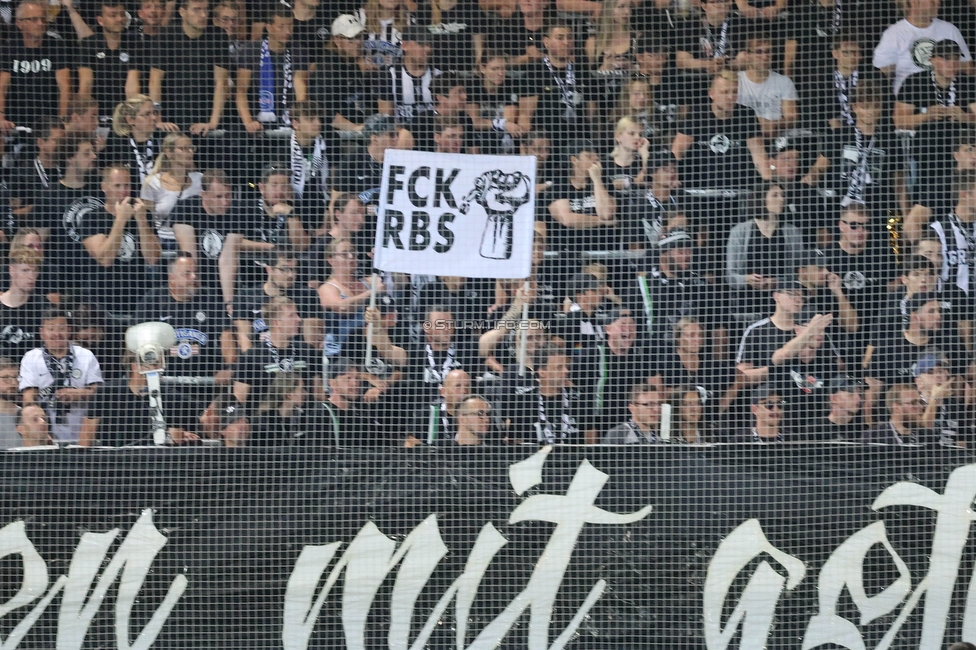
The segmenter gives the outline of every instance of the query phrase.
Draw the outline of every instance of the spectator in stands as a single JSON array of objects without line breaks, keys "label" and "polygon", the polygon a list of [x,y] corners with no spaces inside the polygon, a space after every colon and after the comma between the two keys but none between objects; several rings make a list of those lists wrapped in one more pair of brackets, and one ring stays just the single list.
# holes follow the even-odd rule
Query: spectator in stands
[{"label": "spectator in stands", "polygon": [[458,408],[457,421],[457,431],[453,439],[454,443],[460,446],[480,446],[493,441],[487,440],[491,432],[493,412],[491,403],[481,396],[475,395],[468,395],[462,401]]},{"label": "spectator in stands", "polygon": [[817,252],[806,252],[798,257],[796,262],[797,280],[804,288],[806,293],[806,309],[811,313],[834,314],[834,321],[841,331],[849,333],[857,333],[861,324],[857,313],[846,294],[840,276],[827,269],[825,257]]},{"label": "spectator in stands", "polygon": [[213,8],[212,23],[224,31],[228,39],[227,45],[229,70],[238,68],[238,54],[243,44],[242,38],[247,30],[242,16],[242,9],[235,0],[218,0]]},{"label": "spectator in stands", "polygon": [[394,116],[397,124],[412,132],[417,129],[423,116],[434,111],[435,98],[431,87],[433,80],[442,73],[430,64],[432,42],[429,29],[418,25],[410,25],[404,33],[400,44],[403,52],[402,62],[393,64],[387,72],[381,72],[377,79],[377,111],[384,115]]},{"label": "spectator in stands", "polygon": [[[21,446],[23,442],[18,430],[20,393],[18,389],[19,377],[19,362],[10,357],[0,355],[0,451]],[[41,415],[46,419],[46,415],[41,408]]]},{"label": "spectator in stands", "polygon": [[58,165],[63,171],[60,180],[51,183],[52,187],[38,196],[32,212],[36,212],[34,222],[46,239],[56,227],[70,225],[62,219],[65,211],[75,200],[89,196],[94,190],[89,180],[98,157],[90,136],[86,134],[74,133],[67,133],[59,140],[57,153]]},{"label": "spectator in stands", "polygon": [[698,319],[690,315],[679,319],[673,328],[671,341],[661,342],[667,346],[666,350],[649,364],[651,369],[660,373],[662,384],[667,387],[694,386],[696,390],[701,390],[708,399],[713,401],[711,413],[717,417],[725,417],[743,383],[732,364],[709,353],[706,344],[707,333]]},{"label": "spectator in stands", "polygon": [[957,43],[963,54],[963,59],[968,62],[967,72],[972,73],[972,58],[960,31],[956,26],[937,18],[939,10],[939,2],[930,0],[906,0],[903,5],[905,18],[886,29],[874,50],[873,65],[883,71],[892,81],[894,95],[898,95],[903,83],[909,75],[930,69],[929,59],[931,52],[929,44],[948,39]]},{"label": "spectator in stands", "polygon": [[[469,105],[466,84],[456,73],[449,72],[436,77],[432,80],[430,88],[434,101],[433,111],[422,114],[412,121],[411,132],[415,140],[414,148],[423,151],[439,151],[445,153],[480,153],[475,135],[474,123],[468,113]],[[437,141],[436,135],[445,131],[449,126],[453,132],[450,138],[451,145]]]},{"label": "spectator in stands", "polygon": [[324,214],[330,199],[329,181],[330,159],[333,150],[329,147],[323,134],[321,121],[322,107],[315,102],[305,100],[291,104],[290,113],[292,132],[291,137],[282,141],[287,143],[287,151],[279,151],[275,159],[289,159],[292,172],[291,182],[296,204],[299,212],[313,218]]},{"label": "spectator in stands", "polygon": [[367,208],[367,214],[371,216],[375,215],[382,181],[382,170],[386,150],[397,147],[398,132],[393,118],[387,115],[375,114],[366,119],[362,132],[366,142],[364,147],[358,149],[337,164],[333,185],[333,204],[329,210],[334,210],[334,199],[342,192],[357,195]]},{"label": "spectator in stands", "polygon": [[605,11],[601,11],[595,33],[586,39],[584,48],[589,66],[594,70],[593,96],[601,115],[613,108],[629,73],[636,70],[635,47],[638,35],[633,23],[631,3],[626,0],[605,0],[603,3]]},{"label": "spectator in stands", "polygon": [[439,390],[439,396],[428,404],[422,403],[418,406],[412,429],[406,436],[405,447],[412,447],[422,444],[433,445],[452,440],[456,436],[458,425],[458,410],[464,397],[471,392],[471,379],[469,374],[460,368],[447,373]]},{"label": "spectator in stands", "polygon": [[895,128],[914,132],[912,143],[912,156],[916,163],[918,177],[915,182],[924,190],[916,194],[926,195],[929,184],[936,184],[950,175],[955,163],[950,149],[945,143],[954,141],[964,129],[976,123],[976,90],[969,76],[960,74],[960,49],[956,42],[946,39],[935,44],[930,60],[931,69],[910,75],[905,81],[895,103],[893,119]]},{"label": "spectator in stands", "polygon": [[[620,107],[627,107],[626,114],[633,115],[643,126],[643,134],[651,143],[653,149],[670,146],[673,141],[678,123],[686,115],[689,102],[679,83],[675,69],[670,60],[670,43],[661,36],[656,37],[645,33],[637,42],[635,49],[638,76],[624,85],[630,99]],[[635,101],[635,92],[646,91],[642,101]],[[644,83],[643,88],[634,84]]]},{"label": "spectator in stands", "polygon": [[30,404],[20,410],[17,416],[16,432],[19,436],[21,443],[13,446],[33,447],[53,445],[48,417],[43,408],[35,404]]},{"label": "spectator in stands", "polygon": [[627,197],[631,190],[637,190],[647,183],[647,166],[650,155],[649,141],[641,134],[640,126],[632,117],[622,117],[617,123],[614,132],[614,146],[609,156],[604,173],[607,180],[607,188],[619,197]]},{"label": "spectator in stands", "polygon": [[161,259],[160,241],[149,219],[147,206],[139,199],[130,199],[131,184],[128,169],[118,166],[111,166],[103,169],[101,187],[105,204],[91,209],[69,235],[72,242],[68,257],[75,265],[76,272],[80,271],[74,285],[113,316],[123,322],[135,311],[137,297],[144,295],[150,286],[150,267],[157,265]]},{"label": "spectator in stands", "polygon": [[973,420],[964,400],[964,378],[952,375],[948,358],[938,352],[926,354],[919,358],[913,369],[914,382],[925,408],[918,422],[922,428],[935,430],[939,437],[939,444],[948,447],[965,447],[972,437]]},{"label": "spectator in stands", "polygon": [[866,408],[871,408],[883,389],[894,384],[911,381],[914,365],[925,352],[934,348],[942,350],[949,363],[950,374],[965,375],[967,364],[963,348],[957,337],[943,325],[940,301],[935,293],[917,295],[906,302],[904,320],[900,330],[879,332],[865,372],[869,388],[866,394]]},{"label": "spectator in stands", "polygon": [[[166,17],[166,10],[161,0],[139,0],[134,22],[136,34],[138,41],[146,53],[151,52],[151,43],[163,30]],[[148,79],[148,66],[144,71]]]},{"label": "spectator in stands", "polygon": [[[111,381],[100,387],[91,401],[82,424],[79,444],[86,447],[95,446],[117,447],[152,444],[153,433],[148,423],[152,422],[153,414],[148,395],[148,384],[146,376],[140,372],[140,366],[133,353],[127,351],[122,359],[126,372],[121,378]],[[163,383],[161,387],[162,414],[166,423],[168,437],[176,444],[190,443],[198,440],[197,429],[197,414],[180,408],[177,400],[170,398],[171,385]]]},{"label": "spectator in stands", "polygon": [[747,198],[747,214],[755,215],[749,220],[742,222],[732,228],[726,246],[726,280],[736,291],[736,298],[745,302],[745,309],[762,312],[767,311],[770,306],[766,296],[781,283],[792,281],[796,266],[784,264],[784,260],[795,259],[803,253],[802,233],[795,225],[782,222],[785,208],[785,196],[782,186],[774,183],[767,183]]},{"label": "spectator in stands", "polygon": [[15,11],[15,22],[20,35],[10,34],[4,46],[0,71],[0,132],[5,133],[16,126],[36,128],[47,118],[67,115],[68,104],[72,94],[72,73],[71,48],[59,36],[47,34],[48,10],[46,4],[38,0],[21,0]]},{"label": "spectator in stands", "polygon": [[797,336],[795,328],[800,319],[805,299],[805,291],[799,283],[783,282],[771,291],[775,307],[773,314],[753,323],[746,328],[740,341],[736,357],[736,368],[744,377],[748,384],[758,384],[770,380],[770,366],[776,362],[773,357],[779,352],[780,363],[796,354],[797,349],[810,338],[822,332],[832,319],[832,316],[820,316],[815,328],[808,328],[804,336]]},{"label": "spectator in stands", "polygon": [[504,54],[499,51],[490,51],[484,54],[484,62],[480,67],[481,76],[474,80],[468,95],[470,100],[465,109],[476,132],[476,142],[479,149],[486,154],[511,154],[515,152],[515,139],[524,134],[518,122],[518,95],[515,82],[507,77],[507,62]]},{"label": "spectator in stands", "polygon": [[292,4],[293,28],[293,41],[297,49],[304,51],[310,57],[310,63],[314,64],[320,57],[320,51],[328,43],[330,35],[330,20],[332,16],[327,14],[325,9],[319,10],[320,0],[298,0]]},{"label": "spectator in stands", "polygon": [[659,388],[647,383],[635,383],[631,389],[629,395],[629,401],[627,406],[630,416],[628,420],[609,429],[602,437],[601,443],[605,445],[636,444],[649,444],[662,442],[659,437],[660,433],[662,394]]},{"label": "spectator in stands", "polygon": [[[417,301],[420,313],[424,313],[429,306],[440,304],[448,307],[457,320],[470,321],[484,321],[491,318],[492,290],[495,285],[490,280],[475,278],[466,278],[454,276],[437,276],[432,278],[420,289]],[[471,326],[459,334],[463,337],[477,339],[482,335],[482,330]]]},{"label": "spectator in stands", "polygon": [[944,284],[954,286],[969,296],[976,288],[972,286],[974,269],[970,263],[976,253],[973,242],[976,235],[976,172],[968,171],[956,174],[954,181],[956,200],[954,208],[940,214],[922,206],[915,206],[906,218],[904,228],[906,237],[913,241],[918,241],[926,230],[936,233],[941,244],[941,266],[939,276]]},{"label": "spectator in stands", "polygon": [[894,318],[889,322],[898,323],[908,316],[906,308],[909,300],[916,295],[934,291],[938,296],[941,304],[943,323],[950,335],[959,337],[967,350],[972,349],[973,334],[972,323],[974,316],[972,299],[954,283],[944,281],[939,275],[943,258],[941,243],[935,234],[931,233],[923,237],[914,248],[916,254],[909,257],[902,265],[901,281],[905,288],[904,294],[896,297],[889,311]]},{"label": "spectator in stands", "polygon": [[758,119],[761,131],[766,138],[773,138],[793,127],[798,122],[798,105],[799,97],[791,78],[770,70],[770,62],[774,53],[774,41],[767,35],[756,35],[748,39],[747,68],[738,73],[738,104],[752,108]]},{"label": "spectator in stands", "polygon": [[305,341],[311,345],[318,340],[311,333],[321,329],[321,308],[315,292],[307,287],[295,283],[298,262],[296,253],[288,247],[279,247],[274,250],[273,261],[264,266],[267,279],[259,285],[246,287],[236,292],[230,312],[232,316],[237,336],[237,343],[241,353],[249,350],[255,343],[255,337],[265,336],[268,325],[267,320],[262,317],[263,308],[273,299],[280,297],[290,298],[297,305],[305,330]]},{"label": "spectator in stands", "polygon": [[[790,11],[791,31],[786,38],[783,73],[797,81],[801,96],[810,97],[815,93],[819,82],[834,65],[831,56],[835,57],[842,39],[846,42],[856,46],[860,59],[860,47],[851,37],[856,26],[852,7],[836,0],[810,0],[794,4]],[[850,75],[849,70],[844,79]]]},{"label": "spectator in stands", "polygon": [[528,65],[526,69],[523,92],[519,102],[519,123],[524,132],[534,128],[542,128],[551,136],[557,148],[561,148],[572,138],[588,137],[590,129],[585,111],[593,112],[594,108],[590,94],[590,80],[575,63],[575,47],[572,27],[565,22],[555,21],[548,24],[543,42],[547,56]]},{"label": "spectator in stands", "polygon": [[279,372],[297,372],[302,376],[306,387],[310,387],[314,400],[322,393],[322,355],[297,337],[301,332],[302,320],[293,300],[280,296],[271,300],[262,308],[262,316],[268,327],[267,331],[256,344],[240,356],[233,370],[233,394],[239,404],[245,406],[245,411],[250,412],[265,399],[272,380]]},{"label": "spectator in stands", "polygon": [[201,195],[177,203],[170,217],[174,234],[180,250],[187,253],[196,260],[201,286],[211,292],[219,292],[225,307],[233,300],[237,269],[237,255],[231,253],[240,247],[241,236],[233,212],[233,192],[229,179],[223,171],[211,169],[201,173]]},{"label": "spectator in stands", "polygon": [[905,165],[901,144],[896,138],[886,114],[886,97],[884,88],[877,83],[865,79],[853,90],[851,107],[855,120],[854,127],[841,126],[828,146],[830,165],[827,187],[839,198],[842,207],[859,202],[865,204],[879,224],[893,210],[907,209],[903,174]]},{"label": "spectator in stands", "polygon": [[702,102],[710,80],[721,71],[744,69],[747,58],[745,51],[745,24],[732,10],[730,0],[703,0],[701,4],[702,16],[685,21],[677,38],[676,53],[676,66],[688,87],[689,103],[696,105]]},{"label": "spectator in stands", "polygon": [[637,323],[628,310],[613,310],[603,320],[603,341],[598,345],[602,362],[598,361],[591,386],[583,387],[592,398],[592,411],[597,422],[594,426],[600,432],[625,418],[627,407],[625,400],[630,386],[639,381],[653,381],[660,383],[659,369],[652,365],[649,353],[638,337]]},{"label": "spectator in stands", "polygon": [[536,130],[525,133],[519,140],[519,154],[525,156],[536,156],[537,162],[536,193],[548,199],[549,195],[548,191],[555,185],[556,180],[563,176],[557,165],[558,156],[553,156],[551,139],[547,134],[541,131]]},{"label": "spectator in stands", "polygon": [[[170,324],[176,330],[176,344],[168,351],[166,372],[167,376],[179,376],[212,378],[219,384],[228,384],[231,373],[222,369],[234,361],[234,339],[230,320],[215,294],[200,288],[197,276],[197,262],[188,253],[180,251],[169,264],[167,287],[151,290],[141,302],[134,322],[161,321]],[[196,385],[178,386],[171,394],[180,402],[170,407],[186,409],[196,418],[212,400],[211,391]]]},{"label": "spectator in stands", "polygon": [[316,417],[324,426],[319,427],[330,443],[334,441],[337,446],[348,446],[365,447],[374,446],[387,442],[380,431],[369,420],[362,400],[364,387],[361,367],[346,357],[340,357],[330,361],[327,366],[328,398],[320,407],[324,412]]},{"label": "spectator in stands", "polygon": [[175,129],[175,124],[163,125],[159,123],[159,112],[150,98],[146,95],[137,94],[116,105],[112,121],[112,133],[108,139],[102,157],[104,162],[122,164],[132,169],[133,190],[134,194],[139,194],[146,179],[152,172],[157,157],[161,150],[162,141],[156,134],[157,128],[167,132]]},{"label": "spectator in stands", "polygon": [[200,195],[202,191],[202,173],[196,171],[194,159],[195,147],[191,138],[180,133],[171,133],[163,140],[160,153],[157,157],[150,173],[143,182],[139,197],[152,214],[154,223],[164,253],[169,257],[175,253],[177,245],[172,225],[171,214],[178,202]]},{"label": "spectator in stands", "polygon": [[549,216],[551,220],[548,235],[550,249],[555,250],[567,258],[563,266],[569,268],[575,266],[575,259],[586,249],[606,249],[611,247],[615,238],[615,224],[616,202],[605,185],[597,147],[587,140],[573,142],[566,150],[569,166],[569,174],[547,194]]},{"label": "spectator in stands", "polygon": [[933,430],[922,427],[920,420],[922,413],[922,401],[917,389],[909,383],[898,383],[887,389],[885,401],[889,417],[887,421],[865,431],[862,439],[865,444],[904,445],[916,446],[937,441],[937,435]]},{"label": "spectator in stands", "polygon": [[783,398],[776,388],[766,385],[762,385],[753,390],[750,410],[752,415],[752,427],[740,433],[730,441],[735,442],[754,443],[763,444],[782,443],[792,438],[792,432],[785,427],[783,422],[784,402]]},{"label": "spectator in stands", "polygon": [[[33,134],[36,154],[33,159],[25,161],[14,169],[8,182],[11,194],[11,205],[18,217],[30,214],[35,204],[39,203],[41,207],[38,211],[42,213],[44,202],[41,198],[48,189],[56,186],[61,177],[61,161],[58,155],[60,139],[64,136],[64,127],[57,118],[49,118],[42,121]],[[29,222],[40,225],[37,221],[43,215],[33,214],[26,218]]]},{"label": "spectator in stands", "polygon": [[681,226],[674,218],[680,207],[678,190],[681,185],[677,170],[677,162],[671,152],[665,148],[652,151],[646,166],[647,191],[632,197],[623,206],[621,233],[625,246],[633,250],[651,250],[651,259],[655,259],[660,251],[657,247],[666,226],[673,229]]},{"label": "spectator in stands", "polygon": [[336,356],[342,353],[345,342],[352,332],[364,326],[363,313],[372,295],[369,282],[378,282],[379,278],[372,276],[365,278],[359,277],[357,266],[357,257],[352,241],[348,239],[333,239],[326,249],[325,256],[331,268],[331,274],[317,290],[320,305],[325,315],[325,337],[324,350],[327,357]]},{"label": "spectator in stands", "polygon": [[[308,53],[292,43],[294,21],[291,8],[287,5],[276,3],[270,9],[265,26],[266,34],[264,38],[245,43],[238,55],[238,66],[235,87],[235,105],[244,129],[250,134],[260,134],[266,129],[276,129],[290,125],[290,112],[296,101],[306,100],[306,81],[309,65]],[[265,143],[252,138],[249,143],[253,149],[259,152],[265,148]]]},{"label": "spectator in stands", "polygon": [[[877,322],[886,302],[887,289],[896,279],[895,263],[892,252],[884,240],[883,231],[872,223],[871,217],[863,206],[854,204],[841,208],[837,225],[839,236],[834,244],[824,251],[826,269],[840,277],[844,292],[858,316],[861,326],[858,330],[865,332]],[[857,346],[862,352],[867,339],[862,338]]]},{"label": "spectator in stands", "polygon": [[863,391],[861,386],[846,375],[837,375],[829,380],[826,385],[828,396],[827,414],[813,419],[803,428],[810,432],[810,441],[838,441],[851,442],[860,441],[865,428],[861,415],[861,408],[863,401]]},{"label": "spectator in stands", "polygon": [[545,52],[543,43],[546,36],[546,29],[556,18],[556,9],[549,0],[518,0],[514,14],[498,21],[489,42],[508,57],[508,64],[513,70],[520,71],[527,69],[533,64],[543,59]]},{"label": "spectator in stands", "polygon": [[375,101],[372,97],[373,85],[371,75],[375,72],[364,56],[363,44],[365,27],[352,14],[340,14],[331,24],[331,41],[319,55],[320,60],[308,79],[308,97],[323,107],[323,123],[329,127],[330,141],[334,143],[338,132],[346,131],[361,132],[365,121],[375,105]]},{"label": "spectator in stands", "polygon": [[165,28],[153,39],[149,57],[152,65],[149,80],[149,94],[153,101],[162,105],[166,121],[175,123],[183,131],[199,138],[218,128],[226,101],[229,73],[229,64],[226,37],[217,27],[209,26],[208,0],[179,0],[180,21]]},{"label": "spectator in stands", "polygon": [[383,72],[402,59],[401,41],[402,35],[413,22],[407,3],[402,0],[366,0],[365,4],[352,15],[365,27],[366,37],[363,47],[365,59],[373,69]]},{"label": "spectator in stands", "polygon": [[479,376],[482,371],[482,365],[478,356],[476,343],[471,337],[459,335],[456,331],[454,314],[447,305],[431,305],[425,310],[422,328],[424,339],[422,343],[412,345],[407,349],[408,357],[406,370],[408,382],[412,382],[417,392],[416,397],[417,403],[426,403],[436,398],[443,383],[444,378],[452,369],[463,369],[473,376]]},{"label": "spectator in stands", "polygon": [[830,234],[833,224],[824,218],[833,206],[833,202],[823,197],[819,185],[821,168],[828,163],[821,153],[821,135],[805,130],[792,130],[768,142],[767,154],[772,181],[781,184],[785,195],[784,220],[800,229],[804,239],[804,245],[810,249],[826,247],[831,240]]},{"label": "spectator in stands", "polygon": [[110,124],[114,107],[140,92],[139,72],[143,51],[132,34],[126,31],[128,19],[124,3],[119,0],[100,0],[100,12],[96,19],[100,29],[92,36],[84,39],[79,43],[80,57],[78,68],[78,96],[94,98],[102,112],[100,123],[106,127]]},{"label": "spectator in stands", "polygon": [[709,417],[708,404],[708,393],[701,387],[688,385],[679,387],[672,392],[670,402],[673,408],[671,442],[679,444],[698,444],[710,441],[713,420]]},{"label": "spectator in stands", "polygon": [[246,443],[248,447],[264,447],[281,446],[290,442],[307,441],[312,431],[307,430],[310,418],[306,418],[304,408],[306,400],[304,381],[298,373],[290,372],[281,372],[274,377],[265,396],[248,422]]},{"label": "spectator in stands", "polygon": [[43,261],[42,255],[36,251],[28,248],[12,249],[7,259],[10,279],[9,287],[0,294],[0,355],[18,359],[31,349],[37,346],[41,312],[50,305],[41,293],[35,289]]},{"label": "spectator in stands", "polygon": [[78,442],[88,403],[103,380],[98,360],[88,349],[72,344],[72,327],[67,313],[52,307],[42,314],[39,334],[41,345],[25,354],[21,361],[19,385],[24,405],[37,404],[44,408],[51,423],[52,434],[58,442],[71,443]]},{"label": "spectator in stands", "polygon": [[581,398],[579,392],[570,384],[571,357],[563,347],[550,343],[539,348],[532,362],[537,378],[536,399],[521,399],[511,393],[500,396],[505,403],[501,416],[510,423],[505,437],[514,442],[536,442],[540,444],[569,443],[578,444],[585,442],[591,444],[598,442],[597,431],[584,429],[589,419],[586,404]]},{"label": "spectator in stands", "polygon": [[294,202],[294,191],[292,185],[292,172],[289,167],[277,164],[269,164],[262,170],[261,179],[257,186],[259,196],[255,197],[256,201],[245,202],[239,215],[241,232],[245,239],[260,245],[246,247],[243,252],[267,254],[277,246],[288,244],[300,252],[309,247],[310,239],[304,223],[305,216]]},{"label": "spectator in stands", "polygon": [[690,185],[700,198],[694,204],[702,216],[700,223],[708,235],[703,263],[709,271],[720,268],[722,252],[732,225],[738,221],[738,206],[733,197],[735,192],[755,185],[760,178],[770,178],[769,164],[757,119],[750,109],[737,105],[738,81],[734,72],[722,71],[715,75],[708,93],[710,101],[708,105],[699,104],[692,111],[688,119],[681,123],[671,149],[679,161],[679,174],[687,190]]},{"label": "spectator in stands", "polygon": [[856,34],[842,31],[833,36],[833,44],[830,53],[832,58],[830,66],[825,66],[810,71],[809,76],[799,79],[808,79],[804,104],[803,122],[814,129],[836,129],[855,126],[855,117],[852,107],[852,96],[859,85],[866,80],[877,81],[877,73],[870,67],[862,64],[861,44]]}]

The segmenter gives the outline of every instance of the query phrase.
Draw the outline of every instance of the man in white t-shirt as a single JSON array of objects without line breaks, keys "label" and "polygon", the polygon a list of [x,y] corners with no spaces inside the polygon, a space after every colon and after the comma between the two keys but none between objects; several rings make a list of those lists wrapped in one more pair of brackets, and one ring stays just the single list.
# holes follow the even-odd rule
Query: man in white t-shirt
[{"label": "man in white t-shirt", "polygon": [[52,308],[45,311],[41,318],[40,337],[43,345],[26,353],[21,361],[19,386],[24,406],[35,404],[42,406],[47,413],[51,427],[51,435],[60,443],[76,443],[79,438],[81,427],[89,401],[96,389],[103,381],[99,363],[91,351],[71,343],[71,330],[67,314],[61,310]]},{"label": "man in white t-shirt", "polygon": [[759,121],[761,130],[765,137],[774,137],[796,125],[797,119],[797,107],[798,95],[794,85],[790,78],[770,70],[770,60],[774,51],[772,40],[766,36],[756,35],[747,40],[747,69],[738,73],[738,96],[737,103],[753,109]]},{"label": "man in white t-shirt", "polygon": [[874,52],[873,65],[888,75],[893,77],[893,92],[897,95],[904,81],[909,75],[931,69],[929,59],[936,43],[947,38],[958,43],[962,52],[963,71],[970,74],[974,71],[971,54],[959,29],[954,25],[937,18],[940,0],[907,0],[906,17],[885,30]]}]

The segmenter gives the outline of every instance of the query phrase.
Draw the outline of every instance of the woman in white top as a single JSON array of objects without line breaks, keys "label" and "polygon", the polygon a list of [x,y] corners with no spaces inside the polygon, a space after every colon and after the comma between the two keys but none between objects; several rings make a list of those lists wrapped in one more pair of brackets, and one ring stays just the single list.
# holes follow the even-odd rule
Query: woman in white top
[{"label": "woman in white top", "polygon": [[170,133],[163,141],[162,146],[151,171],[143,183],[140,197],[152,211],[157,231],[165,256],[174,255],[178,248],[169,217],[177,202],[192,197],[200,195],[202,191],[202,174],[194,170],[194,147],[191,139],[181,133]]}]

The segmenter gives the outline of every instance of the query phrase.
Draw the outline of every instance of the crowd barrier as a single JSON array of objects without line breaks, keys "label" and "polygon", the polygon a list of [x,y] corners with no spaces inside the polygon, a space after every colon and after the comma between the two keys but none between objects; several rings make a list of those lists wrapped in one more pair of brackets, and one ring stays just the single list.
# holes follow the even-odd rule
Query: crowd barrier
[{"label": "crowd barrier", "polygon": [[869,448],[848,445],[732,447],[423,449],[390,452],[184,449],[69,450],[2,454],[0,518],[0,632],[3,648],[143,648],[227,650],[333,648],[677,649],[867,647],[936,650],[953,640],[976,638],[976,588],[972,531],[976,470],[972,453],[947,449]]}]

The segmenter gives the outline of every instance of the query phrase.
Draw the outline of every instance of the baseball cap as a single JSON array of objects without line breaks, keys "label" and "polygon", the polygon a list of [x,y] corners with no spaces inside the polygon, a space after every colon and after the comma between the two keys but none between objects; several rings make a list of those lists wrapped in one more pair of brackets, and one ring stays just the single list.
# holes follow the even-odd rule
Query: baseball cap
[{"label": "baseball cap", "polygon": [[946,362],[940,354],[930,352],[922,355],[912,369],[912,375],[916,378],[931,371],[936,368],[946,366]]},{"label": "baseball cap", "polygon": [[816,266],[822,268],[826,267],[826,259],[822,252],[814,250],[810,251],[806,251],[800,254],[797,260],[797,267]]},{"label": "baseball cap", "polygon": [[836,375],[828,380],[827,386],[829,394],[833,394],[839,392],[861,392],[863,386],[851,377],[844,375]]},{"label": "baseball cap", "polygon": [[751,404],[757,404],[763,400],[773,396],[781,396],[778,390],[768,384],[763,384],[752,391],[751,398]]},{"label": "baseball cap", "polygon": [[396,131],[396,125],[394,119],[390,116],[378,113],[370,116],[364,123],[363,134],[366,137]]},{"label": "baseball cap", "polygon": [[360,23],[356,17],[350,14],[342,14],[333,21],[331,27],[331,36],[336,37],[353,38],[365,31],[365,27]]},{"label": "baseball cap", "polygon": [[260,178],[262,182],[266,182],[271,176],[278,175],[291,176],[292,172],[288,164],[278,162],[265,165],[262,169]]}]

